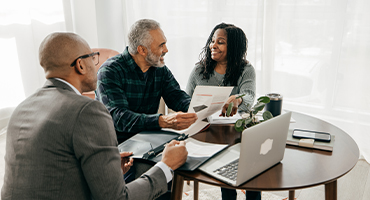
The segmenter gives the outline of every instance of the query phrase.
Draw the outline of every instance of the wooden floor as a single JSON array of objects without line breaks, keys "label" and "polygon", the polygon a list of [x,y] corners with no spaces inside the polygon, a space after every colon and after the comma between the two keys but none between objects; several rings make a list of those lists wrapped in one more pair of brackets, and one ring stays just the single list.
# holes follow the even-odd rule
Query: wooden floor
[{"label": "wooden floor", "polygon": [[[338,200],[370,200],[370,165],[364,160],[360,158],[356,166],[347,174],[339,179],[338,180]],[[324,190],[324,186],[315,187],[296,191],[296,196],[297,200],[325,200]],[[204,184],[200,184],[200,199],[221,199],[220,192],[220,188],[211,186]],[[5,133],[0,136],[0,189],[3,185],[4,169],[5,141]],[[287,190],[282,192],[270,192],[267,194],[263,194],[263,200],[273,200],[278,199],[280,200],[286,198],[288,194]],[[183,199],[185,200],[192,199],[192,181],[190,186],[184,184],[184,192]],[[238,191],[238,199],[245,199],[244,194],[240,191]]]}]

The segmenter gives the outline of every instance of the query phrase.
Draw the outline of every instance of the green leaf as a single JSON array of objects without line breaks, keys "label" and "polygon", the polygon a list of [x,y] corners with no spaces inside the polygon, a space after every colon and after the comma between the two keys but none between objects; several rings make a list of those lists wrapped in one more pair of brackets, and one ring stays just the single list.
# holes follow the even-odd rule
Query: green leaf
[{"label": "green leaf", "polygon": [[245,125],[247,125],[251,123],[252,122],[252,118],[248,118],[246,119],[245,120]]},{"label": "green leaf", "polygon": [[266,121],[267,120],[273,118],[273,116],[270,111],[265,111],[262,115],[264,120]]},{"label": "green leaf", "polygon": [[260,111],[262,111],[265,106],[265,103],[261,102],[259,102],[254,106],[254,109],[253,113],[256,114]]},{"label": "green leaf", "polygon": [[234,127],[236,131],[241,132],[245,129],[245,122],[244,124],[245,120],[244,119],[241,119],[237,120]]},{"label": "green leaf", "polygon": [[229,117],[231,113],[233,106],[233,102],[231,102],[228,107],[226,114],[227,117]]},{"label": "green leaf", "polygon": [[[249,127],[251,127],[262,122],[267,120],[273,118],[272,114],[268,111],[266,111],[262,114],[263,118],[263,120],[253,121],[254,120],[252,119],[257,117],[255,116],[258,112],[263,110],[266,104],[270,102],[270,98],[266,96],[259,97],[255,105],[253,106],[249,104],[247,105],[247,109],[245,114],[249,115],[248,117],[244,116],[245,117],[237,121],[236,122],[234,127],[236,131],[240,132]],[[230,103],[228,108],[227,111],[227,116],[229,116],[232,110],[232,104]]]},{"label": "green leaf", "polygon": [[245,128],[244,127],[240,127],[234,126],[234,127],[237,132],[242,132]]},{"label": "green leaf", "polygon": [[266,104],[270,102],[270,98],[266,96],[263,96],[258,98],[258,102],[261,102]]},{"label": "green leaf", "polygon": [[240,119],[236,121],[235,126],[236,127],[243,127],[243,124],[244,120],[242,119]]}]

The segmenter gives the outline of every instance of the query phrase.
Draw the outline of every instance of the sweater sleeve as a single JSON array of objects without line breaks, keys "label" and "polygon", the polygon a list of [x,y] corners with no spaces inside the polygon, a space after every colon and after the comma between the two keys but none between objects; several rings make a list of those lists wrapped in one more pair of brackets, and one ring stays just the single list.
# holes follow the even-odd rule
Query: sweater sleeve
[{"label": "sweater sleeve", "polygon": [[197,84],[196,83],[196,76],[197,76],[196,72],[197,66],[195,66],[192,71],[188,79],[187,85],[186,88],[186,93],[191,97],[192,97],[194,90]]},{"label": "sweater sleeve", "polygon": [[255,98],[256,82],[255,70],[254,69],[252,65],[248,64],[247,64],[244,69],[242,76],[239,79],[238,83],[239,91],[239,95],[245,94],[245,95],[242,102],[239,106],[239,110],[247,110],[248,106],[248,104],[250,108],[254,102]]}]

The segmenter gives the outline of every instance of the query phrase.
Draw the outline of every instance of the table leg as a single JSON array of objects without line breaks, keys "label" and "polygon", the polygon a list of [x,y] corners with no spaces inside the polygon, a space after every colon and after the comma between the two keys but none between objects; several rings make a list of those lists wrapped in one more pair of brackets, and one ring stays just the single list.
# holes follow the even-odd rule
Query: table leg
[{"label": "table leg", "polygon": [[295,196],[295,190],[290,190],[289,193],[289,198],[287,199],[291,200],[294,200]]},{"label": "table leg", "polygon": [[182,198],[183,187],[184,181],[184,177],[183,177],[179,175],[175,172],[174,177],[172,181],[172,188],[171,199],[174,200],[181,200]]},{"label": "table leg", "polygon": [[196,180],[194,180],[194,200],[198,200],[199,196],[198,197],[199,193],[199,182]]},{"label": "table leg", "polygon": [[325,185],[325,200],[337,200],[337,180],[334,181],[326,184]]}]

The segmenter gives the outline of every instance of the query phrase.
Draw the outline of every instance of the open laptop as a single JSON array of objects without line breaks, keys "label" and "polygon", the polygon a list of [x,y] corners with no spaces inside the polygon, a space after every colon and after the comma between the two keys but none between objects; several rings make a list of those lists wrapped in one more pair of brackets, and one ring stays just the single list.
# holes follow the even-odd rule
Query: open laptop
[{"label": "open laptop", "polygon": [[246,129],[243,131],[241,143],[235,144],[214,157],[198,168],[198,169],[230,185],[238,186],[278,163],[283,159],[291,115],[291,111],[280,115],[275,117],[262,123]]}]

